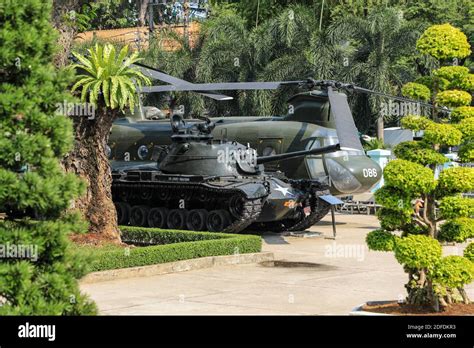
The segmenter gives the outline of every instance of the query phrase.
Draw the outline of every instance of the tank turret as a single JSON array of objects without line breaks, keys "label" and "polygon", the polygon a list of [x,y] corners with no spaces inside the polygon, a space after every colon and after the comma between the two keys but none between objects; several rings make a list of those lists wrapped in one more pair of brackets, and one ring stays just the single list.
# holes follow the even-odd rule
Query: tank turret
[{"label": "tank turret", "polygon": [[165,173],[210,175],[215,176],[232,176],[254,174],[261,174],[264,170],[262,164],[274,161],[310,155],[316,155],[340,150],[339,144],[308,150],[279,154],[270,156],[258,157],[255,149],[236,142],[225,141],[221,140],[215,142],[211,133],[216,125],[206,118],[204,123],[200,123],[188,126],[178,114],[171,119],[172,128],[174,133],[171,137],[173,143],[159,156],[159,169]]}]

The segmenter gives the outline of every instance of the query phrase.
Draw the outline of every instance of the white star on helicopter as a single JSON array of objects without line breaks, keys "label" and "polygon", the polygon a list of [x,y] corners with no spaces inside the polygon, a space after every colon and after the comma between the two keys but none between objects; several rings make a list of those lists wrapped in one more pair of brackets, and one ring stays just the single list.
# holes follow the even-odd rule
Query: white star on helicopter
[{"label": "white star on helicopter", "polygon": [[285,188],[280,186],[277,184],[275,184],[276,186],[275,190],[278,191],[280,191],[285,197],[288,193],[291,196],[293,196],[293,193],[289,191],[291,190],[289,188]]}]

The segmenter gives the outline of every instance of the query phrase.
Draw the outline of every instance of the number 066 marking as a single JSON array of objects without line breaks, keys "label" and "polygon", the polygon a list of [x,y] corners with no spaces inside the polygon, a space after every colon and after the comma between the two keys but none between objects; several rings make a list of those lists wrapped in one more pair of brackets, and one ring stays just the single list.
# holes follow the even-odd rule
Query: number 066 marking
[{"label": "number 066 marking", "polygon": [[376,169],[372,168],[364,168],[363,171],[363,175],[366,179],[368,177],[373,178],[377,177],[378,174]]}]

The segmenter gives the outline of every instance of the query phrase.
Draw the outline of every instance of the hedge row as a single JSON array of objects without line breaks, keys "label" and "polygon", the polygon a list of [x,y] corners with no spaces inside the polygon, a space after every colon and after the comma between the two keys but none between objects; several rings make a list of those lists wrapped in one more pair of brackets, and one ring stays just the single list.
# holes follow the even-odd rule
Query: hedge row
[{"label": "hedge row", "polygon": [[135,227],[121,227],[123,242],[145,244],[150,246],[127,248],[97,248],[92,251],[89,271],[99,271],[148,265],[164,263],[210,256],[228,255],[260,252],[262,243],[261,237],[250,235],[241,235],[201,232],[165,230]]}]

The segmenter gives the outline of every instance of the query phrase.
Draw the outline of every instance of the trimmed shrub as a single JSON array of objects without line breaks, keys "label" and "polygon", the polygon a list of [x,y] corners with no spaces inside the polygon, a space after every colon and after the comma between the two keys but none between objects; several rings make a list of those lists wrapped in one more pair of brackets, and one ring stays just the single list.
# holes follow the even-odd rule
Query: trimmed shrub
[{"label": "trimmed shrub", "polygon": [[412,210],[411,202],[412,198],[402,191],[395,187],[390,186],[386,185],[377,190],[375,193],[375,198],[377,203],[382,205],[386,208],[394,210]]},{"label": "trimmed shrub", "polygon": [[472,106],[461,106],[455,109],[454,109],[450,116],[452,121],[455,122],[460,122],[461,120],[474,117],[474,107]]},{"label": "trimmed shrub", "polygon": [[430,147],[422,142],[418,141],[407,141],[399,144],[393,149],[394,153],[397,158],[417,163],[423,166],[430,165],[445,164],[448,160],[448,158],[442,154],[434,150]]},{"label": "trimmed shrub", "polygon": [[471,94],[467,92],[460,90],[448,90],[437,93],[436,100],[440,105],[450,107],[454,107],[467,106],[471,104],[472,98]]},{"label": "trimmed shrub", "polygon": [[424,133],[424,140],[430,143],[435,144],[451,146],[455,146],[460,144],[463,136],[463,133],[455,127],[449,124],[431,123],[426,129]]},{"label": "trimmed shrub", "polygon": [[441,257],[442,251],[440,243],[435,239],[422,235],[410,235],[406,237],[400,238],[397,242],[394,249],[396,258],[400,264],[405,265],[411,269],[418,269],[431,267],[437,263]]},{"label": "trimmed shrub", "polygon": [[468,118],[460,121],[460,123],[456,125],[457,129],[462,133],[463,139],[463,140],[467,140],[471,139],[474,143],[474,118]]},{"label": "trimmed shrub", "polygon": [[469,43],[465,34],[458,29],[447,23],[440,25],[435,25],[428,27],[417,42],[416,47],[421,53],[428,54],[437,59],[443,60],[444,59],[463,58],[470,55],[471,51]]},{"label": "trimmed shrub", "polygon": [[469,259],[470,261],[474,263],[474,243],[470,243],[465,249],[463,254],[465,258]]},{"label": "trimmed shrub", "polygon": [[470,141],[470,142],[465,143],[460,146],[458,151],[458,155],[461,163],[469,163],[474,162],[474,142]]},{"label": "trimmed shrub", "polygon": [[382,229],[389,231],[393,231],[401,229],[407,224],[409,224],[411,220],[412,211],[402,210],[404,211],[390,209],[385,207],[378,209],[376,214],[380,222]]},{"label": "trimmed shrub", "polygon": [[92,260],[88,271],[98,271],[141,266],[171,262],[210,256],[230,255],[260,252],[262,241],[260,236],[186,231],[163,230],[151,228],[131,227],[121,227],[123,241],[133,243],[149,245],[142,247],[119,248],[115,247],[97,248],[83,248],[78,253],[88,255]]},{"label": "trimmed shrub", "polygon": [[463,287],[464,285],[468,284],[474,280],[474,263],[464,257],[451,255],[451,256],[443,257],[439,262],[434,269],[430,271],[430,275],[434,283],[454,289]]},{"label": "trimmed shrub", "polygon": [[379,251],[393,251],[396,241],[396,237],[391,233],[387,231],[382,230],[378,229],[380,230],[375,230],[368,233],[366,237],[366,242],[370,250]]},{"label": "trimmed shrub", "polygon": [[469,74],[469,68],[462,66],[445,66],[440,68],[433,71],[433,75],[439,77],[444,78],[452,82],[452,81],[461,80],[461,79]]},{"label": "trimmed shrub", "polygon": [[469,198],[465,198],[458,196],[454,196],[450,197],[446,197],[442,199],[439,206],[442,217],[446,219],[451,219],[459,217],[472,217],[474,214],[474,199]]},{"label": "trimmed shrub", "polygon": [[467,91],[471,91],[471,93],[474,89],[474,74],[469,74],[464,77],[457,83],[453,86]]},{"label": "trimmed shrub", "polygon": [[384,177],[386,185],[398,188],[413,196],[423,192],[431,192],[435,187],[435,183],[433,173],[430,169],[416,163],[399,159],[397,159],[388,163],[384,170]]},{"label": "trimmed shrub", "polygon": [[417,78],[414,82],[427,86],[430,90],[443,91],[449,88],[451,82],[446,79],[434,76],[422,76],[424,77]]},{"label": "trimmed shrub", "polygon": [[401,90],[403,96],[417,100],[427,101],[430,100],[431,96],[431,92],[429,88],[423,84],[418,83],[414,82],[409,82],[404,85]]},{"label": "trimmed shrub", "polygon": [[474,190],[474,169],[465,167],[454,167],[443,170],[440,174],[438,180],[438,190],[441,195],[444,196],[451,194],[461,193],[465,192],[469,192]]},{"label": "trimmed shrub", "polygon": [[418,131],[426,129],[429,125],[433,123],[433,121],[432,121],[426,117],[422,116],[412,115],[407,115],[401,119],[401,123],[402,127],[406,129],[410,129],[414,131]]},{"label": "trimmed shrub", "polygon": [[465,241],[469,238],[474,238],[474,219],[470,218],[462,217],[464,218],[457,218],[449,220],[441,226],[440,231],[437,238],[441,241],[452,242],[457,242],[461,243]]}]

